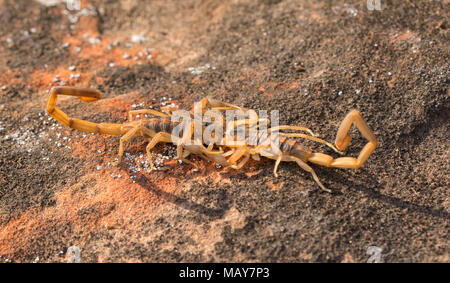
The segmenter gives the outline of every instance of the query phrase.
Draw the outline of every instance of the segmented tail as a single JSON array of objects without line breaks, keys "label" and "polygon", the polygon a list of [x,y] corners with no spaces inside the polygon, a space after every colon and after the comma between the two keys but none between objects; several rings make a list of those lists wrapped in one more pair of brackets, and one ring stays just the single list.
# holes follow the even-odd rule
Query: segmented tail
[{"label": "segmented tail", "polygon": [[101,94],[98,90],[86,88],[71,87],[65,86],[61,86],[59,87],[55,87],[51,89],[49,99],[47,105],[47,111],[50,116],[61,123],[74,129],[92,133],[98,133],[112,135],[122,135],[121,124],[101,123],[96,123],[70,117],[60,109],[56,107],[57,95],[65,95],[76,96],[86,102],[92,102],[101,99]]}]

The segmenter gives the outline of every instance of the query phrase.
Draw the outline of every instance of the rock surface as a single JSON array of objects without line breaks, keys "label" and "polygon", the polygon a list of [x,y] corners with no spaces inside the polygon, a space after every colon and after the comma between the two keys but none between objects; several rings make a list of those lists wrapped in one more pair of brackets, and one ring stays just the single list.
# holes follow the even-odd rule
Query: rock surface
[{"label": "rock surface", "polygon": [[[81,11],[67,10],[65,5],[45,6],[36,1],[0,0],[0,262],[61,262],[74,261],[67,252],[78,251],[81,262],[259,262],[367,262],[373,245],[381,249],[380,260],[384,262],[449,262],[449,87],[449,34],[447,18],[450,1],[382,1],[381,11],[369,10],[364,1],[263,0],[257,1],[143,1],[81,1]],[[379,139],[379,147],[364,166],[356,171],[313,166],[324,184],[335,192],[331,194],[322,192],[309,175],[294,164],[281,163],[278,179],[273,177],[273,160],[251,161],[240,171],[216,168],[215,164],[194,158],[199,170],[172,160],[175,155],[174,145],[158,145],[153,156],[161,170],[145,173],[145,141],[128,142],[124,163],[117,167],[111,166],[118,149],[118,138],[84,133],[62,126],[47,116],[45,109],[49,89],[57,84],[97,88],[104,93],[104,99],[87,104],[70,97],[61,97],[57,104],[73,117],[99,122],[125,122],[129,110],[173,104],[185,110],[206,95],[251,109],[280,110],[281,123],[308,126],[327,140],[333,141],[339,124],[347,112],[354,108],[359,109]],[[353,142],[345,155],[356,156],[365,142],[354,129]],[[328,149],[315,145],[314,150],[332,154]]]}]

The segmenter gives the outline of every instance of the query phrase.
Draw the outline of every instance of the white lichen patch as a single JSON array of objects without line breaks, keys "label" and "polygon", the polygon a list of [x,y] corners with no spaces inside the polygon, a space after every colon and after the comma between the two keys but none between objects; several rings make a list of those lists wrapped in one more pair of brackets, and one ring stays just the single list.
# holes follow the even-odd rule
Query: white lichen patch
[{"label": "white lichen patch", "polygon": [[211,67],[211,65],[209,64],[205,64],[205,65],[197,67],[189,67],[188,70],[191,74],[195,75],[199,75],[206,71],[210,69],[215,69],[215,67]]},{"label": "white lichen patch", "polygon": [[45,136],[45,133],[41,131],[38,131],[33,127],[26,129],[25,128],[21,128],[18,130],[10,134],[3,136],[3,140],[9,141],[7,140],[13,141],[18,149],[21,149],[29,153],[31,153],[34,149],[40,145],[40,141],[43,136]]},{"label": "white lichen patch", "polygon": [[[130,154],[127,151],[124,155],[122,162],[126,165],[128,171],[132,174],[131,176],[136,176],[135,174],[148,171],[151,167],[148,160],[147,153],[141,152],[137,155]],[[167,145],[168,147],[164,150],[164,154],[152,152],[152,156],[153,164],[155,170],[160,170],[165,166],[164,163],[170,160],[176,159],[176,155],[177,155],[175,146]],[[137,178],[133,177],[131,178]]]},{"label": "white lichen patch", "polygon": [[[36,117],[24,117],[23,120],[25,122],[33,120],[37,120],[38,124],[37,126],[20,127],[19,129],[5,134],[1,139],[5,141],[12,141],[17,149],[30,153],[38,149],[43,154],[47,154],[43,148],[43,144],[50,144],[58,148],[71,149],[70,143],[72,138],[64,135],[59,131],[63,128],[57,121],[50,117],[49,118],[45,112],[39,112]],[[6,131],[3,126],[3,122],[0,122],[0,134]],[[47,161],[50,160],[44,157],[43,160]]]},{"label": "white lichen patch", "polygon": [[135,34],[131,36],[131,42],[139,44],[143,43],[147,40],[144,36],[142,32],[141,34]]}]

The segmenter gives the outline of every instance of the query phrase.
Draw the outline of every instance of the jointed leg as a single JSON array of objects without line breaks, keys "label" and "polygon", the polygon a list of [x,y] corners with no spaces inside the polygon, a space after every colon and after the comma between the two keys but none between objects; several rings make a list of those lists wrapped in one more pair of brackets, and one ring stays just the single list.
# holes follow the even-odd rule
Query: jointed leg
[{"label": "jointed leg", "polygon": [[319,135],[314,134],[313,131],[308,128],[299,126],[281,125],[282,126],[273,127],[269,129],[269,133],[270,132],[278,130],[294,130],[305,131],[307,132],[314,137],[316,137]]},{"label": "jointed leg", "polygon": [[297,133],[279,133],[280,136],[302,138],[310,140],[327,145],[329,147],[339,154],[343,154],[343,152],[338,150],[335,146],[328,142],[319,138]]},{"label": "jointed leg", "polygon": [[182,156],[183,158],[187,157],[190,153],[194,153],[202,158],[206,160],[212,161],[225,167],[229,166],[229,164],[226,159],[223,155],[218,152],[223,153],[223,152],[220,148],[220,151],[210,151],[202,145],[198,145],[186,145],[182,146],[186,149],[184,152],[189,154],[183,154]]},{"label": "jointed leg", "polygon": [[185,156],[187,157],[189,154],[186,155],[183,153],[183,145],[181,144],[177,146],[177,159],[182,161],[188,164],[192,165],[197,168],[197,165],[190,161],[186,159],[185,160]]},{"label": "jointed leg", "polygon": [[154,170],[154,166],[152,161],[151,150],[152,148],[156,146],[157,143],[162,142],[171,142],[171,139],[170,134],[164,132],[160,132],[155,135],[147,146],[146,149],[148,160],[150,164],[150,171]]},{"label": "jointed leg", "polygon": [[[192,113],[193,115],[195,110],[200,110],[203,115],[206,110],[207,106],[209,106],[211,110],[215,111],[224,112],[229,110],[242,111],[242,113],[245,113],[253,110],[251,110],[244,108],[228,103],[223,102],[215,99],[209,98],[204,98],[199,102],[200,104],[200,109],[195,109],[191,111],[191,115]],[[253,115],[257,117],[252,117],[252,119],[242,119],[235,121],[233,121],[235,127],[236,126],[242,124],[246,124],[251,125],[255,124],[259,119],[258,115]]]},{"label": "jointed leg", "polygon": [[136,126],[138,127],[133,128],[120,138],[119,151],[118,155],[118,159],[117,161],[113,163],[113,165],[117,166],[121,162],[124,150],[124,142],[130,139],[135,136],[137,136],[141,134],[140,131],[142,127],[140,126]]},{"label": "jointed leg", "polygon": [[200,146],[203,153],[210,155],[219,154],[223,154],[223,150],[221,149],[214,151],[212,150],[214,146],[214,144],[212,143],[208,145],[208,147],[203,146],[205,145],[200,144],[199,146]]},{"label": "jointed leg", "polygon": [[293,156],[279,155],[275,163],[274,169],[274,173],[275,177],[278,177],[277,171],[280,163],[283,159],[286,161],[294,161],[303,169],[308,172],[312,174],[313,178],[316,182],[321,188],[323,190],[329,192],[331,192],[331,190],[327,189],[320,181],[318,177],[312,168],[300,159],[296,157]]},{"label": "jointed leg", "polygon": [[248,161],[250,157],[250,155],[247,151],[243,159],[240,163],[236,165],[232,165],[231,168],[236,169],[241,169]]},{"label": "jointed leg", "polygon": [[228,103],[223,102],[209,97],[205,97],[207,98],[204,98],[200,101],[201,105],[201,109],[203,110],[208,106],[213,110],[223,111],[230,110],[243,110],[243,111],[247,110],[247,109]]},{"label": "jointed leg", "polygon": [[232,155],[235,151],[235,149],[232,149],[228,151],[222,155],[222,156],[226,157]]},{"label": "jointed leg", "polygon": [[[228,152],[222,155],[223,156],[225,157],[231,154],[228,153],[232,152],[232,153],[228,160],[227,161],[227,162],[232,165],[229,166],[234,169],[239,169],[243,167],[248,161],[250,156],[248,149],[246,147],[242,147]],[[235,164],[238,160],[242,158],[244,156],[243,160],[237,164]]]},{"label": "jointed leg", "polygon": [[277,172],[278,168],[279,165],[282,159],[282,155],[278,156],[278,157],[275,163],[274,170],[273,172],[275,177],[277,178],[278,176]]},{"label": "jointed leg", "polygon": [[228,160],[229,163],[234,165],[241,157],[245,155],[248,151],[246,147],[242,147],[237,149],[236,149],[234,153],[232,154]]},{"label": "jointed leg", "polygon": [[320,181],[314,170],[308,165],[300,159],[296,157],[292,156],[290,156],[286,158],[292,161],[294,161],[304,170],[312,174],[313,178],[320,187],[323,190],[331,193],[331,190],[327,189]]},{"label": "jointed leg", "polygon": [[216,163],[224,167],[228,167],[229,165],[229,164],[225,158],[222,155],[214,154],[211,155],[211,154],[200,153],[199,156],[206,160],[208,160]]},{"label": "jointed leg", "polygon": [[150,114],[156,116],[167,118],[170,117],[170,116],[164,113],[151,109],[142,109],[140,110],[132,110],[128,112],[129,117],[129,121],[133,121],[133,115],[142,114]]},{"label": "jointed leg", "polygon": [[169,105],[170,106],[161,107],[161,111],[165,113],[169,116],[172,116],[172,113],[176,108]]}]

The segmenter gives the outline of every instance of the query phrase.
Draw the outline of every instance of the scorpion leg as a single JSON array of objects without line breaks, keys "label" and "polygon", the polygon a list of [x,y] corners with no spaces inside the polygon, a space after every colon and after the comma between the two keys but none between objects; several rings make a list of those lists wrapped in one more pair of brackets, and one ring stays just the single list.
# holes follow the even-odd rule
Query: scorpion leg
[{"label": "scorpion leg", "polygon": [[169,134],[165,132],[159,132],[153,137],[148,145],[147,144],[146,150],[148,159],[150,166],[151,167],[149,171],[150,171],[154,170],[154,166],[152,161],[151,150],[154,147],[160,142],[170,142],[172,141],[171,138],[170,134]]},{"label": "scorpion leg", "polygon": [[[198,168],[196,164],[186,159],[185,157],[186,157],[190,154],[185,155],[185,153],[183,153],[183,144],[181,144],[177,146],[177,159],[182,161],[188,164],[192,165],[197,168]],[[185,151],[189,153],[191,152],[187,151]]]},{"label": "scorpion leg", "polygon": [[276,161],[274,169],[274,173],[275,177],[279,177],[278,176],[277,172],[279,164],[284,160],[285,161],[294,161],[304,170],[312,174],[313,178],[323,191],[331,192],[331,190],[327,189],[320,181],[314,170],[302,160],[296,157],[287,155],[278,155],[278,157]]},{"label": "scorpion leg", "polygon": [[235,163],[240,159],[246,154],[248,154],[248,151],[246,147],[241,147],[243,148],[239,148],[229,157],[228,162],[233,165],[236,166]]},{"label": "scorpion leg", "polygon": [[[184,149],[185,147],[188,154],[183,154],[183,158],[187,157],[190,153],[194,153],[206,160],[212,161],[225,167],[229,166],[229,164],[224,156],[215,151],[209,151],[202,145],[184,145]],[[224,152],[220,150],[220,153]],[[190,164],[192,163],[188,162],[186,162]]]},{"label": "scorpion leg", "polygon": [[140,110],[132,110],[128,112],[129,117],[129,121],[133,121],[133,115],[140,114],[151,114],[157,116],[166,118],[169,117],[167,114],[154,110],[150,109],[142,109]]},{"label": "scorpion leg", "polygon": [[[246,113],[252,111],[254,111],[250,113],[256,113],[248,118],[244,118],[231,121],[226,125],[226,129],[230,129],[230,126],[233,130],[236,126],[243,125],[253,126],[257,126],[260,121],[259,117],[254,110],[251,110],[244,108],[228,103],[223,102],[209,97],[203,98],[200,102],[200,108],[202,115],[207,107],[208,105],[212,111],[216,111],[223,112],[230,110],[238,111],[242,111],[242,113]],[[194,104],[194,110],[190,111],[193,116],[197,110]]]},{"label": "scorpion leg", "polygon": [[199,147],[201,148],[202,152],[208,155],[215,155],[213,154],[219,155],[223,154],[223,150],[221,149],[214,151],[213,152],[214,143],[213,145],[212,143],[208,145],[208,147],[203,146],[205,145],[200,144]]},{"label": "scorpion leg", "polygon": [[335,142],[338,149],[344,149],[351,143],[351,138],[348,133],[353,121],[359,130],[368,141],[368,142],[360,152],[357,158],[351,157],[342,157],[335,159],[328,155],[320,153],[313,153],[311,157],[309,157],[308,161],[324,166],[340,168],[358,168],[362,166],[375,149],[378,143],[375,136],[357,110],[352,110],[345,118],[341,124],[338,131]]},{"label": "scorpion leg", "polygon": [[172,116],[172,111],[175,110],[176,110],[176,108],[171,106],[164,106],[166,107],[161,107],[162,112],[166,113],[167,115]]},{"label": "scorpion leg", "polygon": [[134,128],[133,128],[120,138],[119,151],[118,156],[118,160],[115,162],[113,162],[113,165],[116,166],[121,162],[124,150],[124,142],[128,140],[137,135],[140,135],[140,131],[142,127],[143,126],[138,126]]},{"label": "scorpion leg", "polygon": [[203,98],[200,102],[202,107],[202,111],[206,106],[210,106],[212,108],[211,109],[220,111],[233,110],[246,110],[246,109],[232,104],[223,102],[212,98],[210,97],[205,97],[207,98]]},{"label": "scorpion leg", "polygon": [[[235,110],[245,112],[247,112],[251,110],[241,107],[228,103],[223,102],[209,97],[205,98],[204,98],[199,102],[201,106],[200,108],[202,113],[204,113],[207,106],[208,106],[212,109],[210,110],[222,112],[229,110]],[[253,125],[257,120],[258,122],[258,116],[256,116],[256,119],[243,119],[245,124],[250,124],[250,121]],[[243,125],[242,120],[238,120],[233,123],[239,123]],[[194,114],[193,110],[190,114]],[[194,110],[196,110],[195,108],[194,106]]]},{"label": "scorpion leg", "polygon": [[278,174],[277,173],[278,167],[282,159],[282,155],[279,155],[277,159],[276,160],[273,172],[275,177],[278,178]]},{"label": "scorpion leg", "polygon": [[279,133],[280,136],[291,137],[295,137],[302,138],[310,140],[321,143],[326,145],[332,149],[336,152],[340,154],[342,154],[344,153],[330,143],[326,141],[316,137],[313,137],[306,135],[298,133]]},{"label": "scorpion leg", "polygon": [[323,190],[331,193],[331,190],[327,189],[320,181],[314,170],[308,165],[305,162],[298,158],[293,156],[288,156],[287,155],[286,160],[290,161],[294,161],[304,170],[312,174],[313,178],[320,187]]},{"label": "scorpion leg", "polygon": [[240,169],[249,161],[250,155],[248,152],[246,152],[244,157],[242,161],[240,163],[236,165],[232,165],[231,168],[236,169]]},{"label": "scorpion leg", "polygon": [[278,130],[295,130],[304,131],[308,132],[311,136],[315,137],[319,137],[313,131],[308,128],[299,126],[281,125],[280,126],[274,127],[269,130],[270,132]]},{"label": "scorpion leg", "polygon": [[222,156],[226,157],[232,155],[233,154],[235,150],[233,149],[228,150],[230,151],[225,152]]}]

